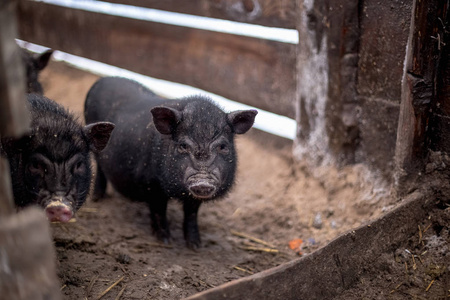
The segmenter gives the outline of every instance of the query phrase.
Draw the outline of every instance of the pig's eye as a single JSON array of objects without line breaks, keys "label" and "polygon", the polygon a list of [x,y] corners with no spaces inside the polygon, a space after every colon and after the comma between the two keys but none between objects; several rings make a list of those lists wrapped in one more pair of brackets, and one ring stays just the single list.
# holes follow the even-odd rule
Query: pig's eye
[{"label": "pig's eye", "polygon": [[82,162],[84,161],[80,161],[76,163],[73,168],[73,171],[77,173],[83,173],[85,169],[84,170],[85,164]]},{"label": "pig's eye", "polygon": [[45,166],[41,163],[37,161],[33,161],[28,165],[28,169],[32,174],[39,175],[43,176],[46,172]]},{"label": "pig's eye", "polygon": [[188,153],[189,151],[189,146],[185,143],[180,143],[178,146],[178,152],[181,153]]},{"label": "pig's eye", "polygon": [[219,153],[224,154],[228,154],[230,152],[229,147],[225,144],[220,144],[218,147],[218,149]]}]

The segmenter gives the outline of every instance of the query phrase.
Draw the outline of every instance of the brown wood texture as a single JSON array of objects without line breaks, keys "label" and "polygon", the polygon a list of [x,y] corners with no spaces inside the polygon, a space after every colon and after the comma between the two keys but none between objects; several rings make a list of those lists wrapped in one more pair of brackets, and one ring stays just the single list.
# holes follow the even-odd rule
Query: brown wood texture
[{"label": "brown wood texture", "polygon": [[255,24],[272,27],[291,28],[295,28],[296,0],[192,0],[188,1],[178,0],[149,0],[145,1],[139,0],[108,0],[108,2],[144,7],[195,15]]},{"label": "brown wood texture", "polygon": [[[25,105],[25,73],[16,44],[14,39],[17,34],[17,27],[15,17],[15,12],[18,2],[11,0],[0,3],[0,138],[6,136],[18,136],[24,133],[28,128],[29,123],[28,112]],[[14,212],[14,208],[9,169],[9,165],[6,159],[2,156],[2,148],[0,143],[0,217],[4,217],[10,215]]]},{"label": "brown wood texture", "polygon": [[[405,70],[402,85],[402,98],[396,148],[397,183],[401,192],[407,190],[403,186],[417,178],[425,166],[429,148],[434,149],[436,140],[433,136],[432,131],[438,129],[439,142],[442,136],[449,137],[448,126],[439,126],[449,122],[441,119],[438,115],[433,118],[434,111],[442,112],[445,116],[445,108],[440,110],[439,95],[445,91],[445,87],[437,83],[445,81],[437,76],[441,71],[445,75],[445,63],[448,59],[440,60],[444,52],[444,57],[448,56],[442,49],[438,36],[444,38],[445,28],[442,20],[446,19],[448,7],[444,1],[414,1],[413,12],[405,62]],[[448,151],[450,149],[442,149]]]},{"label": "brown wood texture", "polygon": [[29,123],[27,110],[25,104],[25,69],[21,60],[19,49],[14,40],[17,35],[17,27],[15,13],[17,5],[17,1],[8,0],[0,3],[0,136],[18,136],[24,133],[28,128]]},{"label": "brown wood texture", "polygon": [[[431,130],[431,148],[436,151],[441,151],[450,152],[450,54],[450,13],[448,3],[446,9],[442,8],[440,19],[442,20],[441,24],[436,27],[432,40],[432,41],[437,49],[436,59],[438,63],[438,69],[434,74],[436,86],[436,100],[433,104],[433,111],[432,122],[433,126]],[[448,20],[445,25],[444,20]]]},{"label": "brown wood texture", "polygon": [[[334,161],[342,165],[356,162],[356,154],[360,141],[358,113],[359,108],[357,89],[357,79],[359,52],[360,29],[359,24],[360,17],[359,4],[356,0],[350,1],[338,0],[331,3],[324,1],[316,1],[310,5],[304,4],[299,6],[298,28],[300,39],[297,62],[298,77],[299,127],[298,142],[312,148],[317,147],[317,151],[303,151],[308,155],[312,156],[316,164],[322,161]],[[321,144],[317,146],[319,139]]]},{"label": "brown wood texture", "polygon": [[4,218],[0,218],[0,258],[2,262],[0,265],[0,283],[1,299],[28,300],[56,300],[61,299],[60,284],[56,274],[56,257],[52,242],[49,223],[42,209],[34,207],[30,207],[14,215]]},{"label": "brown wood texture", "polygon": [[190,85],[212,92],[233,100],[290,117],[294,117],[295,69],[295,45],[233,35],[149,22],[72,9],[30,1],[21,1],[19,6],[20,38],[32,42],[73,54],[125,68],[149,76]]},{"label": "brown wood texture", "polygon": [[9,163],[5,158],[0,155],[0,219],[13,214],[15,211],[13,198],[12,191],[12,187],[10,178]]}]

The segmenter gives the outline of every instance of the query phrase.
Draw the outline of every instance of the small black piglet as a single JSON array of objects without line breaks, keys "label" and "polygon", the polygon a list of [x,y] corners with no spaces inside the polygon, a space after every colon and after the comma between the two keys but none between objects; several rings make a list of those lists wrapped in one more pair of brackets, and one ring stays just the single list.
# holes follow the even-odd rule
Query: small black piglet
[{"label": "small black piglet", "polygon": [[30,110],[31,128],[29,133],[19,139],[15,139],[4,137],[0,139],[0,153],[9,160],[14,199],[16,206],[38,205],[44,208],[47,216],[50,221],[68,222],[85,201],[89,191],[91,180],[91,172],[89,151],[99,152],[106,146],[114,125],[107,122],[94,123],[84,127],[65,109],[53,101],[41,95],[28,93],[27,98]]},{"label": "small black piglet", "polygon": [[135,81],[116,77],[108,77],[97,81],[89,92],[85,104],[85,113],[86,123],[104,121],[113,122],[117,126],[106,149],[97,155],[98,169],[93,198],[100,198],[104,196],[107,180],[111,182],[114,188],[123,195],[133,200],[146,201],[149,205],[153,230],[159,239],[167,243],[171,237],[166,216],[167,203],[170,198],[175,198],[183,202],[184,214],[184,235],[188,247],[195,248],[201,246],[197,220],[198,209],[203,202],[219,199],[228,193],[234,182],[237,159],[233,135],[245,133],[252,127],[257,110],[236,111],[229,113],[224,112],[208,98],[203,96],[193,96],[176,100],[163,99]]}]

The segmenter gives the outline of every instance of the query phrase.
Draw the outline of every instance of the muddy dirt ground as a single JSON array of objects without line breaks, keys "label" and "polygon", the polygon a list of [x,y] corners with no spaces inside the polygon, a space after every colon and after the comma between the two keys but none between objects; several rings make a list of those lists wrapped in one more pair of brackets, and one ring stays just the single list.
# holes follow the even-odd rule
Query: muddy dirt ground
[{"label": "muddy dirt ground", "polygon": [[[232,192],[225,199],[202,206],[199,215],[199,224],[203,247],[195,251],[186,248],[182,231],[182,208],[175,200],[169,204],[168,215],[173,242],[169,246],[160,244],[151,232],[148,207],[143,203],[136,203],[122,197],[109,188],[109,197],[95,203],[88,200],[78,213],[75,222],[67,224],[52,224],[62,289],[65,299],[96,299],[109,288],[113,286],[101,299],[180,299],[222,284],[281,264],[312,252],[347,230],[354,228],[379,216],[391,206],[392,202],[388,191],[369,185],[363,167],[359,166],[337,170],[328,168],[320,170],[313,177],[300,162],[294,162],[291,156],[291,141],[271,137],[252,128],[250,133],[237,138],[239,162],[236,184]],[[53,60],[40,76],[46,96],[62,104],[81,117],[86,93],[98,77]],[[301,249],[293,250],[289,247],[289,242],[296,239],[302,239]],[[272,245],[272,247],[241,237],[239,233],[260,239]]]},{"label": "muddy dirt ground", "polygon": [[450,219],[449,199],[436,199],[434,208],[430,209],[427,217],[417,224],[417,229],[416,233],[405,239],[401,244],[397,245],[376,259],[359,278],[359,282],[339,295],[333,300],[358,300],[362,299],[393,300],[441,300],[450,299],[450,233],[449,229]]}]

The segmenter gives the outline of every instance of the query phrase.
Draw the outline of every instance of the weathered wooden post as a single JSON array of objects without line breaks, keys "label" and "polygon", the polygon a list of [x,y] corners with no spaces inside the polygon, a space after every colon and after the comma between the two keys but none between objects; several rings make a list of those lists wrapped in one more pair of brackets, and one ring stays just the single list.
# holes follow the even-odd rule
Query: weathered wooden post
[{"label": "weathered wooden post", "polygon": [[396,165],[395,184],[399,193],[404,194],[415,188],[423,179],[426,163],[431,161],[428,158],[429,150],[450,152],[450,145],[449,141],[450,129],[449,121],[450,115],[449,93],[450,89],[449,54],[449,40],[450,32],[448,28],[449,15],[448,10],[449,1],[414,1],[411,19],[411,23],[406,50],[405,64],[402,81],[400,114],[395,157]]},{"label": "weathered wooden post", "polygon": [[[36,208],[26,209],[15,215],[8,164],[5,158],[1,156],[1,144],[0,147],[0,299],[37,300],[44,299],[53,300],[60,299],[59,285],[55,270],[55,256],[48,223],[43,212]],[[17,30],[15,18],[16,0],[5,0],[0,3],[0,136],[19,137],[25,133],[29,125],[29,119],[25,104],[25,81],[24,69],[14,39],[17,35]]]}]

